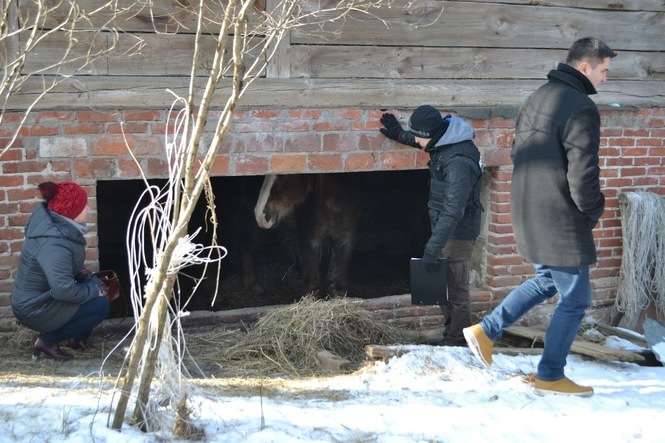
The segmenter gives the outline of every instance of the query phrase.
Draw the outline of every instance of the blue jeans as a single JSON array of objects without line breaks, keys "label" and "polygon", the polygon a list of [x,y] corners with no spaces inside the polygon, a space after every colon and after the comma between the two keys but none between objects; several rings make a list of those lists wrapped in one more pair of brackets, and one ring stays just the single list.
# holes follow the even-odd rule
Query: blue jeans
[{"label": "blue jeans", "polygon": [[544,348],[537,372],[538,378],[548,381],[558,380],[563,377],[566,358],[577,333],[586,309],[591,304],[591,292],[588,266],[572,267],[558,267],[542,265],[534,265],[536,275],[523,283],[508,294],[502,302],[489,314],[484,317],[480,324],[489,338],[495,340],[500,338],[504,329],[512,324],[533,307],[558,293],[560,297],[546,332]]},{"label": "blue jeans", "polygon": [[56,344],[62,341],[73,339],[79,341],[83,341],[87,340],[94,327],[109,316],[110,305],[106,297],[97,297],[79,306],[79,307],[72,318],[67,323],[57,330],[47,333],[41,334],[41,339],[48,344]]}]

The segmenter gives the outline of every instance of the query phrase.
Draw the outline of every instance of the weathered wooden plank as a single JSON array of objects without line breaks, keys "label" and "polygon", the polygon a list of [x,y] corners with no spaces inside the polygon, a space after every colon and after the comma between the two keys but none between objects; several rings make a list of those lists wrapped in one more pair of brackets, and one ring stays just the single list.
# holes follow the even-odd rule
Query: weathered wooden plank
[{"label": "weathered wooden plank", "polygon": [[590,9],[597,9],[619,11],[653,11],[660,12],[665,11],[665,0],[565,0],[502,0],[494,2],[486,0],[463,0],[466,1],[480,3],[497,3],[548,6],[557,6],[573,8]]},{"label": "weathered wooden plank", "polygon": [[[290,54],[290,40],[291,32],[286,32],[283,38],[279,43],[267,67],[267,77],[272,78],[291,78],[290,66],[291,67],[289,52]],[[267,0],[266,7],[268,11],[272,11],[280,4],[279,0]]]},{"label": "weathered wooden plank", "polygon": [[[366,359],[371,360],[376,360],[387,361],[394,357],[400,357],[418,348],[407,346],[366,345],[365,348]],[[527,355],[540,355],[543,349],[535,348],[498,347],[495,347],[493,353],[496,355],[500,354],[512,356]]]},{"label": "weathered wooden plank", "polygon": [[[575,39],[589,35],[603,39],[612,47],[619,50],[665,50],[665,14],[654,12],[632,12],[579,9],[543,6],[489,3],[459,2],[424,0],[416,2],[399,0],[395,6],[377,10],[376,14],[381,20],[367,16],[355,17],[328,29],[341,32],[337,34],[316,32],[307,28],[293,30],[292,44],[322,43],[363,45],[485,47],[567,49]],[[432,23],[443,8],[443,12],[437,21]]]},{"label": "weathered wooden plank", "polygon": [[[624,350],[609,348],[599,344],[586,341],[580,339],[576,339],[571,346],[571,352],[601,360],[606,361],[640,362],[645,360],[643,355]],[[545,332],[537,329],[519,326],[511,326],[503,332],[516,336],[531,339],[542,343]]]},{"label": "weathered wooden plank", "polygon": [[[191,34],[141,34],[143,48],[138,53],[129,57],[125,53],[137,44],[137,39],[130,34],[122,34],[117,48],[109,58],[109,75],[172,75],[189,76],[191,70],[195,36]],[[211,69],[216,47],[216,37],[209,35],[201,35],[198,63],[199,70],[197,75],[207,75]],[[247,65],[254,62],[259,52],[255,45],[263,41],[263,37],[253,37],[251,47],[256,48],[250,51],[246,60]],[[230,59],[233,36],[229,36],[226,43],[227,53],[227,59]]]},{"label": "weathered wooden plank", "polygon": [[[107,55],[92,58],[90,63],[86,63],[89,54],[102,53],[109,49],[109,40],[110,36],[106,33],[84,32],[76,33],[73,43],[69,43],[70,37],[64,32],[58,31],[47,36],[31,51],[27,55],[23,70],[24,74],[37,72],[44,73],[59,73],[69,75],[76,73],[90,75],[104,75],[109,73]],[[25,33],[20,33],[21,46],[25,45],[25,41],[29,36]],[[63,58],[71,62],[64,64],[60,64]],[[55,64],[59,65],[49,69],[45,69]],[[68,45],[70,48],[67,53]]]},{"label": "weathered wooden plank", "polygon": [[[304,79],[258,79],[242,97],[240,105],[245,107],[268,106],[284,108],[299,107],[374,107],[385,108],[414,107],[424,103],[446,108],[471,106],[475,107],[516,106],[521,104],[530,93],[543,84],[542,80],[416,80],[380,80],[374,79],[356,80]],[[165,92],[166,87],[185,96],[187,88],[187,77],[156,77],[140,76],[114,77],[90,76],[64,82],[58,89],[44,98],[38,105],[38,109],[123,108],[167,108],[171,102],[171,95]],[[665,106],[665,81],[613,81],[601,86],[600,91],[594,98],[600,105],[623,106]],[[34,97],[39,85],[35,81],[12,98],[9,106],[13,109],[24,109]],[[222,96],[230,91],[228,82],[224,82],[215,102],[222,104]],[[200,92],[204,78],[195,83]]]},{"label": "weathered wooden plank", "polygon": [[[290,48],[290,69],[292,77],[315,78],[430,78],[459,78],[478,79],[501,78],[541,79],[560,61],[565,60],[567,50],[482,48],[381,47],[324,45],[297,45]],[[646,52],[624,51],[611,62],[609,79],[638,80],[665,80],[665,52]]]},{"label": "weathered wooden plank", "polygon": [[[180,0],[118,0],[114,2],[95,0],[77,0],[78,7],[87,14],[91,14],[88,18],[90,25],[94,27],[108,26],[110,18],[117,14],[112,26],[127,32],[192,33],[196,31],[196,17],[198,13],[198,2],[188,2]],[[206,32],[215,32],[219,30],[221,7],[221,2],[207,1],[204,7],[203,18],[203,27]],[[46,0],[46,4],[53,8],[62,2],[60,7],[54,9],[44,24],[45,28],[50,28],[61,22],[68,12],[68,3],[60,0]],[[23,16],[34,16],[36,5],[30,0],[21,0],[20,6]],[[250,15],[250,25],[254,25],[261,20],[261,16],[253,11]],[[265,11],[265,0],[255,0],[255,11]],[[110,5],[117,3],[117,8]]]}]

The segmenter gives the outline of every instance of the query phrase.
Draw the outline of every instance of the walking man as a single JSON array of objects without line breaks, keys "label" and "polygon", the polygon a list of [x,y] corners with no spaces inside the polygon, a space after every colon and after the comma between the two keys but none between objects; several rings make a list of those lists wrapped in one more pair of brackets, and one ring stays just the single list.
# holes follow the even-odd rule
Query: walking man
[{"label": "walking man", "polygon": [[597,260],[592,231],[604,209],[604,197],[600,190],[598,156],[600,133],[600,117],[596,105],[588,96],[596,93],[596,87],[606,81],[610,61],[617,54],[597,38],[581,38],[571,46],[566,61],[548,74],[548,81],[529,97],[518,114],[512,153],[513,166],[512,187],[512,216],[518,251],[525,259],[534,264],[535,276],[516,288],[490,313],[479,323],[464,330],[464,338],[476,357],[487,367],[491,366],[493,342],[500,338],[504,329],[512,324],[534,306],[552,297],[558,292],[560,297],[545,335],[544,350],[535,375],[528,378],[538,392],[591,396],[593,388],[576,384],[564,375],[566,359],[585,312],[591,301],[589,266]]},{"label": "walking man", "polygon": [[469,273],[474,241],[479,236],[481,208],[479,199],[480,179],[482,172],[479,164],[480,154],[473,141],[474,130],[464,119],[449,115],[443,118],[438,110],[428,104],[417,108],[410,117],[410,130],[403,130],[394,114],[383,114],[381,132],[388,137],[404,144],[423,149],[430,154],[430,187],[428,205],[432,233],[425,247],[423,258],[426,270],[435,270],[439,265],[439,257],[448,257],[447,284],[448,299],[440,306],[445,318],[445,327],[442,344],[462,347],[465,343],[462,333],[463,328],[470,326]]}]

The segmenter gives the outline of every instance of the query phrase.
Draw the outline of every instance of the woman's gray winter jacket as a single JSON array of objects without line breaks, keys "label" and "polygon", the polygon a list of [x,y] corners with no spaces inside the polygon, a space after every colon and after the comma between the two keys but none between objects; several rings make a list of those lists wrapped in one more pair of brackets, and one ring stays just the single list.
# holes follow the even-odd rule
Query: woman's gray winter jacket
[{"label": "woman's gray winter jacket", "polygon": [[39,205],[32,214],[25,229],[25,240],[11,298],[12,308],[17,319],[27,327],[42,333],[57,330],[70,320],[80,305],[100,295],[100,281],[84,272],[85,248],[86,243],[82,233],[72,222],[51,211],[44,205]]}]

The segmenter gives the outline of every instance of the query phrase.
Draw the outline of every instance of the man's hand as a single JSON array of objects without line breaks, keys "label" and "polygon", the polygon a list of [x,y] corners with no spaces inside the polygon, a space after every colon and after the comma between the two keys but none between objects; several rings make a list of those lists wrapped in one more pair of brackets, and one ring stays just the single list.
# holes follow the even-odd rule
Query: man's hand
[{"label": "man's hand", "polygon": [[394,114],[390,113],[383,113],[380,122],[384,127],[379,131],[392,140],[399,141],[399,136],[404,131],[402,127],[397,119]]},{"label": "man's hand", "polygon": [[403,144],[415,147],[420,147],[418,143],[416,143],[416,138],[411,131],[404,130],[397,119],[394,114],[388,113],[383,113],[380,121],[384,128],[380,128],[380,132],[389,138]]}]

